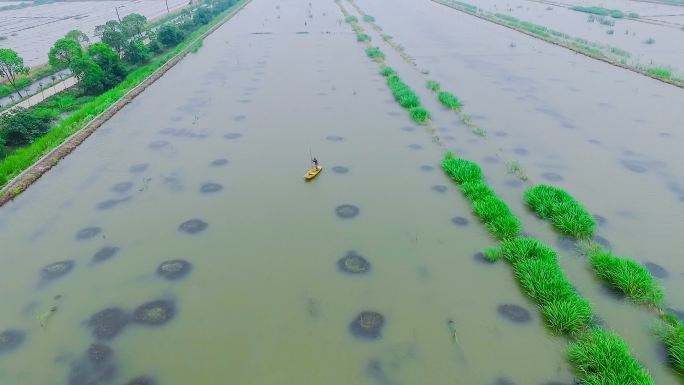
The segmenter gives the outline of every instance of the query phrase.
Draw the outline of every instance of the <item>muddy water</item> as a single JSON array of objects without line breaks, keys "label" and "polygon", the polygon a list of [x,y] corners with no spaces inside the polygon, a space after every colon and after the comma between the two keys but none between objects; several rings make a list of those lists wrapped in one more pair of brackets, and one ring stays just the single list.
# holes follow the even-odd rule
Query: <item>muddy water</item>
[{"label": "muddy water", "polygon": [[[63,383],[105,378],[98,383],[124,383],[135,376],[148,375],[164,384],[229,382],[257,384],[308,383],[408,384],[421,382],[490,384],[507,378],[518,383],[540,384],[553,380],[571,383],[561,341],[545,332],[536,310],[518,291],[506,265],[485,265],[473,256],[492,242],[438,166],[443,150],[395,104],[377,72],[332,2],[309,6],[305,2],[257,0],[209,37],[197,54],[189,56],[101,128],[80,147],[14,201],[0,209],[0,242],[3,246],[0,273],[0,330],[18,329],[27,333],[23,344],[0,356],[0,375],[3,385]],[[86,322],[104,308],[118,307],[129,313],[139,305],[159,298],[175,305],[175,317],[161,326],[130,324],[114,338],[102,341],[115,352],[104,366],[102,353],[93,364],[83,354],[95,340]],[[382,313],[385,322],[378,335],[355,336],[349,324],[364,310]],[[170,282],[154,273],[162,261],[184,259],[193,265],[188,276]],[[338,260],[353,250],[370,261],[370,272],[353,276],[339,271]],[[55,280],[40,280],[40,271],[46,264],[73,259],[74,269]],[[527,308],[530,320],[514,324],[496,310],[505,303]],[[303,183],[302,175],[308,166],[309,149],[326,168],[314,183]],[[353,204],[359,211],[353,218],[338,218],[336,207]],[[42,328],[37,318],[53,306],[59,307]],[[111,325],[102,331],[112,334],[117,330]]]},{"label": "muddy water", "polygon": [[[646,311],[609,295],[596,281],[585,261],[552,232],[547,224],[539,221],[525,209],[521,198],[526,185],[507,173],[506,162],[518,161],[533,183],[550,183],[567,189],[592,211],[606,219],[598,233],[614,252],[642,263],[656,263],[667,271],[666,277],[661,278],[669,305],[678,309],[684,308],[684,265],[677,252],[681,243],[675,235],[683,231],[684,201],[681,186],[684,180],[681,148],[683,139],[678,129],[684,116],[684,91],[540,42],[509,30],[434,4],[399,1],[390,10],[370,1],[360,0],[358,4],[377,19],[377,23],[416,59],[417,69],[430,71],[429,76],[465,100],[465,109],[488,133],[485,139],[469,136],[464,128],[449,119],[443,109],[435,112],[436,125],[443,128],[442,138],[457,137],[456,143],[445,142],[447,146],[482,165],[490,182],[521,217],[528,232],[558,247],[563,256],[560,262],[581,293],[591,299],[598,314],[631,344],[636,355],[651,371],[657,383],[677,383],[678,379],[663,363],[658,344],[648,331],[655,318]],[[418,88],[422,80],[417,75],[411,85]],[[412,14],[412,29],[404,21]],[[476,37],[462,31],[477,31]]]},{"label": "muddy water", "polygon": [[[486,0],[476,0],[471,3],[482,9],[495,13],[500,13],[512,16],[522,20],[545,26],[553,30],[565,33],[573,37],[580,38],[628,51],[631,57],[625,59],[628,63],[648,67],[658,66],[671,69],[677,76],[684,76],[684,42],[684,8],[680,7],[622,0],[598,3],[590,0],[565,3],[560,6],[550,3],[525,0],[514,0],[505,2]],[[589,22],[590,14],[571,10],[572,6],[600,6],[611,9],[617,9],[627,14],[633,12],[639,14],[640,18],[633,19],[627,18],[619,19],[604,17],[607,21],[614,22],[613,26],[603,25],[597,21]],[[653,38],[654,42],[649,44],[649,40]]]},{"label": "muddy water", "polygon": [[[117,8],[120,17],[133,13],[138,13],[150,19],[165,14],[167,10],[165,1],[159,0],[147,0],[143,1],[93,1],[59,2],[13,10],[3,11],[0,15],[0,35],[7,39],[0,41],[0,47],[13,49],[24,58],[24,64],[34,66],[46,63],[49,50],[55,41],[63,37],[70,30],[79,29],[88,35],[91,39],[97,40],[94,34],[95,27],[108,21],[117,19]],[[187,0],[168,0],[169,10],[174,10],[187,4]]]}]

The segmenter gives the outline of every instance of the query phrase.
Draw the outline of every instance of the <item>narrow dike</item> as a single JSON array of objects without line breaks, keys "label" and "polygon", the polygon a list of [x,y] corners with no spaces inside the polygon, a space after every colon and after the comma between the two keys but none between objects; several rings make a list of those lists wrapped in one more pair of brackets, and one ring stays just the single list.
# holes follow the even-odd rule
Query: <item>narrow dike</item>
[{"label": "narrow dike", "polygon": [[188,38],[159,59],[132,72],[119,84],[85,105],[54,127],[45,135],[26,148],[20,150],[3,161],[0,167],[0,185],[4,185],[0,191],[0,207],[12,200],[68,155],[102,125],[164,74],[193,50],[194,46],[229,20],[252,0],[242,0],[240,2],[224,12],[215,22],[196,31]]},{"label": "narrow dike", "polygon": [[[509,262],[521,287],[529,297],[539,305],[547,327],[555,334],[564,336],[570,340],[566,355],[579,377],[579,382],[583,384],[654,384],[650,375],[631,355],[627,344],[620,336],[597,325],[589,302],[579,295],[565,276],[557,261],[557,254],[552,248],[533,238],[521,236],[521,223],[508,207],[484,181],[483,173],[477,164],[457,157],[448,152],[442,163],[443,170],[460,186],[466,198],[471,202],[473,211],[485,225],[494,238],[500,241],[500,247],[487,249],[484,256],[493,263],[502,258]],[[409,110],[422,108],[413,91],[402,82],[394,70],[386,66],[383,53],[378,48],[371,45],[368,36],[358,24],[358,19],[347,12],[341,2],[337,0],[337,5],[356,34],[358,41],[366,45],[366,54],[381,66],[381,75],[385,77],[398,103]],[[426,110],[418,116],[410,115],[418,123],[429,124],[429,112]],[[395,93],[395,87],[404,91]]]}]

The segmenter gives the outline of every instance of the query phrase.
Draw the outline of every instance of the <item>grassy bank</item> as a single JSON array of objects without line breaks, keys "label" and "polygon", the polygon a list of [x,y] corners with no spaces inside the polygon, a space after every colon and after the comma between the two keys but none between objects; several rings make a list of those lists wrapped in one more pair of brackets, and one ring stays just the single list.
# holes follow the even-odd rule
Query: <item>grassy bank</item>
[{"label": "grassy bank", "polygon": [[[152,61],[128,74],[124,80],[116,86],[83,105],[67,118],[51,128],[49,132],[26,147],[18,149],[11,155],[0,161],[0,185],[4,186],[10,180],[29,167],[44,155],[61,144],[70,136],[85,126],[97,116],[107,109],[177,55],[188,50],[195,41],[212,28],[234,14],[247,1],[243,0],[221,13],[208,24],[199,28],[187,36],[184,41]],[[4,191],[2,195],[19,193],[16,191]]]}]

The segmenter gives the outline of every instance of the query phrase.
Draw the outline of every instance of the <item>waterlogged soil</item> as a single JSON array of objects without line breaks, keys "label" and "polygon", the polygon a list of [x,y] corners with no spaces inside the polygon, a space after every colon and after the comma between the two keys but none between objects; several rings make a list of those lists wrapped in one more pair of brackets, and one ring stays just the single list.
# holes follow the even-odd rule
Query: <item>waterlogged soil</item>
[{"label": "waterlogged soil", "polygon": [[[318,4],[256,0],[208,38],[197,53],[186,58],[97,131],[75,151],[10,204],[0,208],[0,241],[3,245],[0,274],[0,326],[26,331],[24,343],[0,360],[3,385],[62,383],[112,378],[101,383],[124,383],[141,375],[163,384],[207,383],[221,379],[250,384],[314,383],[339,384],[419,383],[428,376],[435,383],[461,382],[487,384],[514,374],[523,384],[572,379],[563,357],[563,344],[547,335],[536,312],[526,323],[511,322],[496,310],[506,304],[535,309],[516,288],[505,265],[484,265],[472,257],[491,241],[437,165],[443,154],[422,127],[413,126],[399,106],[385,101],[392,97],[333,2]],[[363,274],[349,274],[339,269],[338,261],[353,250],[373,267]],[[184,260],[193,266],[181,279],[169,280],[158,274],[162,262]],[[66,259],[75,262],[69,272],[49,281],[41,281],[41,268]],[[309,151],[320,160],[324,171],[310,184],[301,178],[309,166]],[[36,319],[54,306],[58,307],[42,328]],[[338,217],[337,207],[354,207],[354,217]],[[467,217],[469,225],[453,226],[452,217]],[[92,351],[113,353],[86,355],[95,342],[105,345]],[[203,186],[223,186],[203,194]]]},{"label": "waterlogged soil", "polygon": [[[508,0],[503,2],[491,0],[474,0],[469,2],[481,9],[514,17],[520,20],[544,26],[550,29],[578,38],[627,51],[631,55],[623,58],[627,63],[644,67],[660,67],[670,69],[675,76],[684,77],[684,22],[684,7],[623,0],[605,1],[580,0],[564,3],[528,0]],[[633,13],[639,14],[639,18],[613,18],[609,16],[603,16],[604,24],[600,23],[596,16],[572,10],[574,6],[590,7],[599,5],[605,8],[620,10],[626,15]]]},{"label": "waterlogged soil", "polygon": [[[419,94],[424,103],[433,111],[433,123],[442,144],[464,157],[476,161],[483,167],[488,181],[523,221],[525,231],[560,250],[562,266],[575,286],[593,303],[596,313],[631,345],[636,358],[648,368],[657,383],[676,384],[680,379],[665,365],[658,342],[649,331],[656,318],[652,313],[614,296],[593,276],[586,260],[576,252],[572,243],[559,238],[546,223],[537,219],[523,204],[523,190],[536,183],[547,183],[564,188],[600,218],[597,241],[617,254],[644,264],[655,263],[667,272],[666,278],[658,278],[664,288],[668,305],[680,309],[684,306],[684,263],[677,252],[683,244],[674,235],[684,231],[684,171],[681,167],[684,157],[680,149],[684,143],[679,127],[684,117],[682,90],[539,41],[511,30],[436,4],[422,4],[401,0],[388,9],[371,1],[359,0],[358,4],[415,59],[416,67],[406,64],[383,43],[379,43],[390,63]],[[487,131],[485,138],[472,134],[453,113],[432,104],[433,97],[424,87],[425,78],[433,79],[465,101],[464,111],[472,116],[473,122]],[[526,181],[508,173],[511,162],[517,162]],[[413,67],[415,73],[429,70],[428,76],[404,76]],[[413,14],[412,29],[401,21]],[[478,31],[476,36],[462,31]],[[368,31],[369,24],[361,23]]]},{"label": "waterlogged soil", "polygon": [[[75,29],[80,30],[89,36],[92,42],[99,40],[94,33],[95,27],[108,21],[117,19],[116,9],[120,17],[133,13],[138,13],[150,19],[164,15],[167,11],[165,0],[147,0],[143,1],[88,1],[58,2],[0,12],[0,36],[5,36],[5,40],[0,41],[0,48],[11,48],[24,58],[24,64],[30,66],[40,65],[47,62],[49,50],[55,41],[63,37],[69,31]],[[173,10],[186,5],[187,0],[168,0],[169,9]]]}]

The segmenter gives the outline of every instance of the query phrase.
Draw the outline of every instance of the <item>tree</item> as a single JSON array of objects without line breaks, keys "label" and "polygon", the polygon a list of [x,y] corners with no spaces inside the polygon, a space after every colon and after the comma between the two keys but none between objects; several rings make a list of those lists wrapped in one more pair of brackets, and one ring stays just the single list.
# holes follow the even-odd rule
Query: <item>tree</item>
[{"label": "tree", "polygon": [[147,23],[147,19],[142,15],[135,13],[127,15],[121,20],[121,25],[126,34],[128,38],[134,37],[138,39],[142,39],[145,25]]},{"label": "tree", "polygon": [[157,38],[152,38],[154,39],[151,39],[147,46],[148,50],[152,53],[154,54],[158,54],[162,52],[163,48],[161,44],[159,42]]},{"label": "tree", "polygon": [[15,108],[11,112],[4,115],[0,118],[0,128],[3,137],[7,144],[11,146],[21,146],[29,144],[39,137],[47,133],[50,127],[48,122],[37,117],[24,108]]},{"label": "tree", "polygon": [[144,63],[148,61],[149,57],[149,51],[147,47],[140,41],[136,40],[129,42],[124,51],[124,60],[129,63],[134,65]]},{"label": "tree", "polygon": [[92,45],[88,48],[88,56],[100,67],[103,72],[104,76],[102,80],[103,87],[106,89],[110,88],[122,81],[126,74],[126,70],[121,62],[118,54],[113,51],[111,47],[104,43],[99,42]]},{"label": "tree", "polygon": [[194,15],[193,16],[193,23],[196,25],[203,25],[207,24],[211,21],[212,17],[212,12],[208,9],[204,7],[197,9]]},{"label": "tree", "polygon": [[113,20],[109,20],[104,25],[100,25],[95,28],[95,32],[96,36],[100,37],[101,41],[109,46],[113,49],[120,54],[122,50],[127,42],[127,38],[124,30],[122,26],[119,22]]},{"label": "tree", "polygon": [[65,38],[71,39],[76,41],[80,44],[87,43],[90,41],[89,38],[86,34],[79,30],[70,30],[65,36]]},{"label": "tree", "polygon": [[82,56],[73,60],[70,66],[71,72],[78,80],[81,88],[84,94],[88,94],[95,95],[101,93],[105,88],[105,73],[96,62],[87,56]]},{"label": "tree", "polygon": [[6,78],[20,97],[22,97],[16,84],[17,76],[19,75],[28,73],[28,67],[24,66],[23,59],[14,50],[8,49],[0,49],[0,75]]},{"label": "tree", "polygon": [[160,42],[166,46],[175,46],[181,42],[185,38],[182,32],[176,25],[165,25],[159,29],[158,34],[158,38]]},{"label": "tree", "polygon": [[70,38],[64,38],[57,40],[49,52],[49,62],[52,67],[60,69],[68,67],[75,58],[82,56],[82,48],[78,42]]}]

